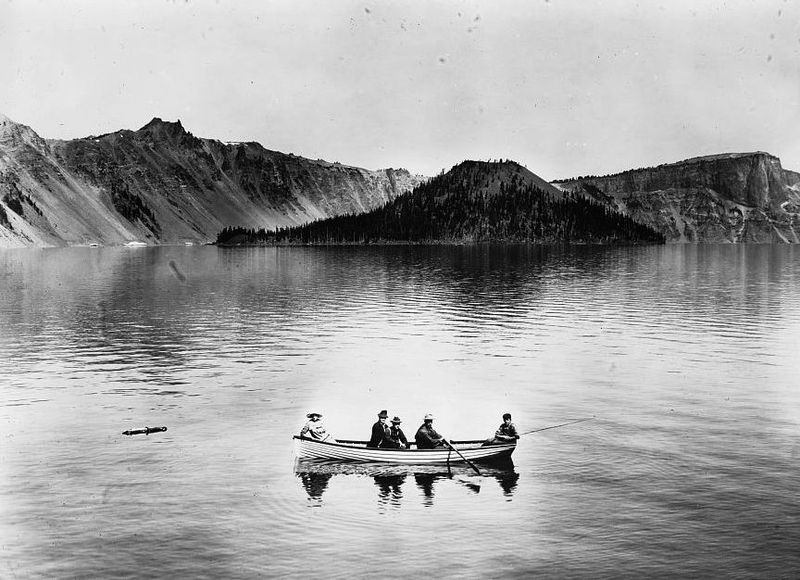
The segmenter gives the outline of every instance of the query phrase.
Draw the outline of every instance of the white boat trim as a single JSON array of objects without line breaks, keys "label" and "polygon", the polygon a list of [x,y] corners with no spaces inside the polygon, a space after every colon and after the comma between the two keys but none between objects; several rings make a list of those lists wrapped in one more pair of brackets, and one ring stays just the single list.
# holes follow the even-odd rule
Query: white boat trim
[{"label": "white boat trim", "polygon": [[382,463],[416,465],[457,463],[463,462],[465,458],[470,461],[481,461],[492,460],[511,456],[517,443],[483,445],[479,442],[459,443],[453,442],[459,453],[445,447],[433,449],[398,449],[366,447],[363,443],[348,443],[320,441],[294,435],[297,457],[365,463]]}]

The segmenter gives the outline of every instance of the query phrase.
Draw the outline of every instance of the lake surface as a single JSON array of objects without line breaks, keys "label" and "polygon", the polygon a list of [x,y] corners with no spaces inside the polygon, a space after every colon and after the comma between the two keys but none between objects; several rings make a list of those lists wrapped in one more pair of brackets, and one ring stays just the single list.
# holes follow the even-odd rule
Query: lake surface
[{"label": "lake surface", "polygon": [[[800,574],[800,254],[793,246],[675,246],[618,248],[476,247],[296,248],[219,249],[214,247],[96,248],[0,251],[0,576],[7,578],[227,577],[489,577],[538,575],[546,577],[792,577]],[[490,437],[508,410],[522,432],[587,417],[593,420],[522,436],[511,465],[482,471],[324,466],[295,461],[292,438],[312,409],[323,413],[328,429],[340,439],[366,439],[379,409],[399,416],[411,437],[427,412],[436,414],[435,428],[451,439]],[[167,425],[164,433],[125,437],[122,430]]]}]

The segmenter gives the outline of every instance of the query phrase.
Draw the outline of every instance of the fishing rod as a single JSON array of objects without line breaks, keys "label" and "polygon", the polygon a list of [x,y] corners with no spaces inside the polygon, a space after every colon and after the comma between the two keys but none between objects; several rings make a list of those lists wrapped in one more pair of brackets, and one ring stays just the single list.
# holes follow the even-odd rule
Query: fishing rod
[{"label": "fishing rod", "polygon": [[546,427],[542,428],[536,429],[522,433],[520,436],[542,431],[579,423],[595,419],[594,415],[591,417],[578,419],[570,421],[560,424]]}]

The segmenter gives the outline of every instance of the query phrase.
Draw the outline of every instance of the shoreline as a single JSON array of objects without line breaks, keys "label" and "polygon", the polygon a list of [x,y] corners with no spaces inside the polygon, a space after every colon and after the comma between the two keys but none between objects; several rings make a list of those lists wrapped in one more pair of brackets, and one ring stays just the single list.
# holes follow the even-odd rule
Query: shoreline
[{"label": "shoreline", "polygon": [[480,246],[485,245],[508,246],[645,246],[666,245],[666,242],[638,242],[628,241],[606,242],[571,241],[541,241],[519,240],[434,240],[416,241],[390,240],[385,241],[365,242],[258,242],[236,243],[213,243],[209,245],[225,248],[270,247],[370,247],[393,246]]}]

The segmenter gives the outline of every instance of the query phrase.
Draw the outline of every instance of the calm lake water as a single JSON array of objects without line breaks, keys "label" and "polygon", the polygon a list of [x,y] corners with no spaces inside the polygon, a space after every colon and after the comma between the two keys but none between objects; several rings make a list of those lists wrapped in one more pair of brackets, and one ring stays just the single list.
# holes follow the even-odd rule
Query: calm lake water
[{"label": "calm lake water", "polygon": [[[492,577],[540,575],[546,577],[797,577],[800,571],[800,250],[790,246],[690,246],[626,248],[440,247],[226,249],[199,247],[49,249],[0,251],[0,434],[0,576],[5,578],[398,577]],[[513,456],[514,465],[473,474],[469,470],[351,468],[295,462],[292,438],[310,410],[320,410],[335,437],[363,440],[381,408],[402,417],[406,433],[412,436],[425,413],[435,413],[438,431],[454,439],[490,437],[508,410],[521,432],[586,417],[593,420],[524,436]],[[125,437],[122,430],[167,425],[165,433]]]}]

